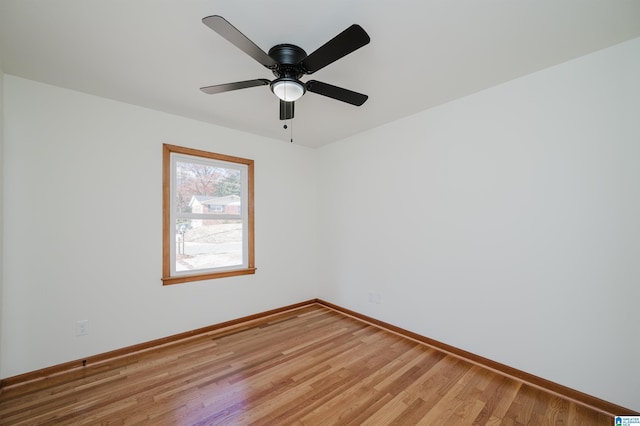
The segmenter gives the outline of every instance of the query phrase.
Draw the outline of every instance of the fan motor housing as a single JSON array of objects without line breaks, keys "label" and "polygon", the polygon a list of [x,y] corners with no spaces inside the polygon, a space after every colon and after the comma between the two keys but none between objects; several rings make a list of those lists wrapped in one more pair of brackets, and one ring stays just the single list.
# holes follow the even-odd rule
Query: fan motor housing
[{"label": "fan motor housing", "polygon": [[304,73],[300,62],[307,57],[307,53],[300,47],[292,44],[281,44],[274,46],[269,50],[268,55],[280,64],[273,70],[274,75],[279,78],[282,77],[300,78]]}]

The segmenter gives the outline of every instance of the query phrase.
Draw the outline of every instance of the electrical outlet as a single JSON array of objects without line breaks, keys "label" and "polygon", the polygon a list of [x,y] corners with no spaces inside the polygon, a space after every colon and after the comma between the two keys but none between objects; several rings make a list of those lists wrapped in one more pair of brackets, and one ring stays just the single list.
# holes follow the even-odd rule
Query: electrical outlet
[{"label": "electrical outlet", "polygon": [[76,336],[83,336],[88,335],[88,320],[78,320],[76,323]]}]

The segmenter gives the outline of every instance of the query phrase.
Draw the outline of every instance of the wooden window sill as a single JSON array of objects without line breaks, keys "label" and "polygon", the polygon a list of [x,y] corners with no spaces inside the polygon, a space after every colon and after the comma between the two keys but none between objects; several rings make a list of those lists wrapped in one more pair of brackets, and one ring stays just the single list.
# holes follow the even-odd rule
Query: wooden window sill
[{"label": "wooden window sill", "polygon": [[162,277],[163,285],[169,285],[187,282],[197,281],[221,278],[244,275],[248,275],[255,274],[256,268],[246,268],[248,269],[231,270],[227,271],[203,274],[186,275],[169,277]]}]

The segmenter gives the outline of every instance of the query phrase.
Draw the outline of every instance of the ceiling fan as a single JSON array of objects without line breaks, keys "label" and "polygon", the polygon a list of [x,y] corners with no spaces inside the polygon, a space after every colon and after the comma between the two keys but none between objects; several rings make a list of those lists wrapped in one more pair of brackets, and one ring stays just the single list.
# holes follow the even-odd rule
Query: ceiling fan
[{"label": "ceiling fan", "polygon": [[311,79],[305,83],[299,80],[305,74],[312,74],[339,59],[349,54],[370,42],[368,34],[358,25],[352,25],[309,55],[301,48],[292,44],[279,44],[273,47],[266,53],[224,18],[218,15],[214,15],[203,18],[203,23],[261,64],[272,71],[276,78],[271,81],[267,79],[257,79],[203,87],[199,89],[208,94],[213,94],[270,84],[271,91],[280,99],[280,120],[288,120],[294,118],[294,103],[307,91],[328,97],[360,107],[369,97],[366,95]]}]

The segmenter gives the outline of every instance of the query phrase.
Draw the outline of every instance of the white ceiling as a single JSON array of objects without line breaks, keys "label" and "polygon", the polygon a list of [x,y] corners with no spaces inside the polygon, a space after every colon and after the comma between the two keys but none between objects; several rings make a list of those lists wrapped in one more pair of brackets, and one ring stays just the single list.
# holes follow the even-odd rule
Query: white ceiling
[{"label": "white ceiling", "polygon": [[296,105],[293,133],[295,143],[316,147],[597,50],[640,36],[640,0],[328,0],[316,2],[267,0],[0,0],[0,65],[6,73],[286,141],[290,140],[279,119],[278,99],[265,86],[206,96],[198,89],[203,86],[259,78],[273,79],[272,73],[204,25],[201,18],[215,14],[223,16],[265,51],[277,43],[294,43],[310,53],[355,22],[368,32],[371,43],[308,77],[370,95],[363,107],[356,107],[308,92]]}]

